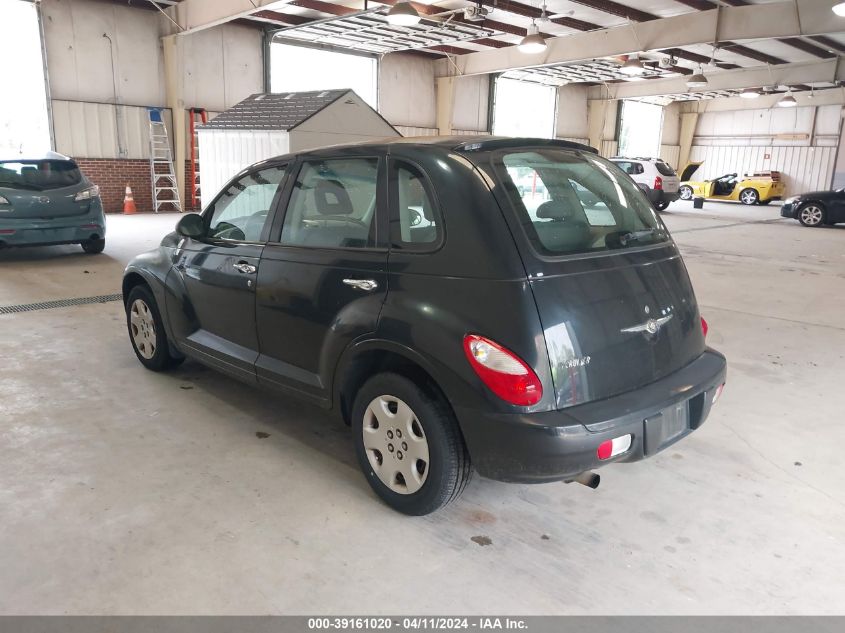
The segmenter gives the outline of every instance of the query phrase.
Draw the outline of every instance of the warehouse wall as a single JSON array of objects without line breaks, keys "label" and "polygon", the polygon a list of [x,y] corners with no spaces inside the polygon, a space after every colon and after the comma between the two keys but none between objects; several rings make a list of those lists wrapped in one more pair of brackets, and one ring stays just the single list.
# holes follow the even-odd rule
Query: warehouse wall
[{"label": "warehouse wall", "polygon": [[573,85],[559,87],[557,92],[556,137],[561,139],[572,140],[589,144],[588,104],[587,97],[587,88],[583,86]]},{"label": "warehouse wall", "polygon": [[[53,129],[57,151],[77,158],[90,178],[102,186],[104,204],[109,212],[122,209],[123,188],[112,185],[116,180],[132,186],[140,210],[150,210],[151,190],[148,159],[147,107],[161,107],[165,105],[164,66],[161,39],[168,31],[167,19],[156,11],[94,0],[42,0],[42,11],[53,112]],[[263,89],[262,43],[260,30],[238,25],[227,24],[183,37],[181,90],[186,107],[201,107],[211,111],[227,109],[247,96]],[[165,110],[164,117],[169,126],[170,114]]]},{"label": "warehouse wall", "polygon": [[379,112],[405,136],[421,135],[432,132],[436,134],[436,93],[433,60],[422,57],[403,53],[394,53],[382,57],[379,66]]},{"label": "warehouse wall", "polygon": [[694,177],[707,179],[734,172],[741,173],[764,170],[775,170],[783,172],[788,196],[815,189],[825,189],[831,186],[840,134],[842,106],[834,104],[819,106],[806,106],[788,109],[780,108],[763,108],[731,110],[713,110],[700,113],[690,155],[691,160],[705,162]]}]

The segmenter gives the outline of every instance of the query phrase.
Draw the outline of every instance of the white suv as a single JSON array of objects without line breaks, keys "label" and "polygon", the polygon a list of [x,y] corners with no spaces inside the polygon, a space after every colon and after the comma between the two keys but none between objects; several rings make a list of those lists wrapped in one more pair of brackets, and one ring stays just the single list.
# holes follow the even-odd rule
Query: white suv
[{"label": "white suv", "polygon": [[610,160],[616,164],[632,178],[637,185],[641,188],[658,211],[665,210],[671,202],[679,199],[680,180],[672,167],[659,158],[636,158],[614,157]]}]

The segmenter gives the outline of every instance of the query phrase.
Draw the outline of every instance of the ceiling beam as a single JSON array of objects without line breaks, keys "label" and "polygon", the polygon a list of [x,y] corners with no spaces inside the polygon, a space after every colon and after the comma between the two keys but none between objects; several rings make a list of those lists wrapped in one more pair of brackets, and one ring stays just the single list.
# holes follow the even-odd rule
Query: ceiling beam
[{"label": "ceiling beam", "polygon": [[[708,84],[705,91],[724,90],[739,90],[751,87],[756,88],[775,85],[792,86],[807,86],[805,84],[833,82],[845,80],[845,65],[840,69],[835,59],[814,62],[787,64],[771,67],[745,68],[708,75]],[[650,82],[627,82],[603,89],[593,88],[592,98],[613,99],[620,99],[679,94],[691,92],[686,85],[686,78],[658,79]]]},{"label": "ceiling beam", "polygon": [[739,7],[726,7],[718,11],[693,12],[605,29],[548,39],[546,51],[534,54],[525,54],[513,47],[472,53],[455,60],[455,64],[440,62],[436,68],[439,75],[481,74],[579,61],[603,57],[631,54],[636,52],[678,48],[709,41],[730,42],[744,40],[821,35],[838,32],[843,28],[838,22],[830,19],[831,7],[836,0],[788,0],[786,1]]},{"label": "ceiling beam", "polygon": [[272,10],[288,4],[288,0],[183,0],[165,10],[174,19],[181,29],[178,34],[182,35],[212,27],[241,18],[245,18],[263,9]]}]

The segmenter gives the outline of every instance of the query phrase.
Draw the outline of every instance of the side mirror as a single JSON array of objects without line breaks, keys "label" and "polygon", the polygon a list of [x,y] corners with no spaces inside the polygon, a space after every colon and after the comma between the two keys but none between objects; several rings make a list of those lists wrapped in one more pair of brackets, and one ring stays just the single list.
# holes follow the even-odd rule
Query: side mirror
[{"label": "side mirror", "polygon": [[200,214],[194,213],[190,213],[180,218],[175,229],[178,234],[184,237],[195,239],[199,239],[203,237],[205,233],[205,226],[203,218]]}]

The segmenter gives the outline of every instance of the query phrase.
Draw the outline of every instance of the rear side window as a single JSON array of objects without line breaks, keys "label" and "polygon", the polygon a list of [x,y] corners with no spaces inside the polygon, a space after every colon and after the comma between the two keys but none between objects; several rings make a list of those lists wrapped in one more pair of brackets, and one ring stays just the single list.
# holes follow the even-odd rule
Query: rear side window
[{"label": "rear side window", "polygon": [[82,176],[77,166],[73,161],[56,160],[43,160],[39,161],[0,161],[0,186],[15,189],[41,191],[69,187],[81,183]]},{"label": "rear side window", "polygon": [[330,248],[364,248],[376,246],[376,223],[378,158],[354,158],[349,159],[334,159],[304,163],[297,178],[285,216],[281,239],[283,245]]},{"label": "rear side window", "polygon": [[655,164],[657,170],[661,175],[668,176],[676,176],[676,174],[672,167],[666,163],[658,160]]},{"label": "rear side window", "polygon": [[[532,244],[540,254],[550,256],[607,251],[664,242],[670,237],[652,207],[637,186],[612,163],[595,155],[573,150],[542,149],[531,151],[502,153],[494,162],[497,174]],[[521,183],[532,183],[530,189]]]},{"label": "rear side window", "polygon": [[434,198],[424,175],[416,166],[400,161],[394,161],[391,171],[391,196],[390,223],[391,243],[394,248],[409,251],[428,251],[436,248],[442,237],[442,224],[439,211],[434,202]]}]

